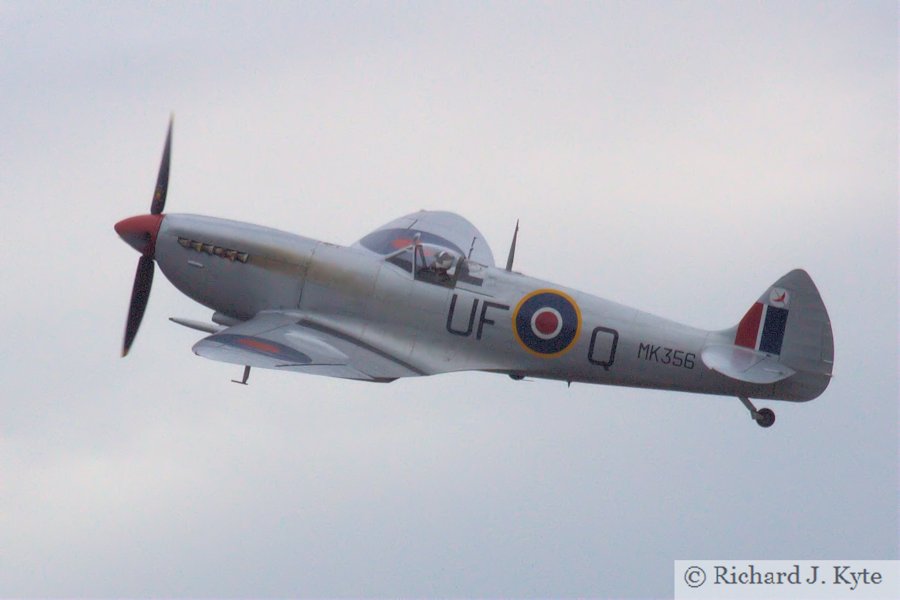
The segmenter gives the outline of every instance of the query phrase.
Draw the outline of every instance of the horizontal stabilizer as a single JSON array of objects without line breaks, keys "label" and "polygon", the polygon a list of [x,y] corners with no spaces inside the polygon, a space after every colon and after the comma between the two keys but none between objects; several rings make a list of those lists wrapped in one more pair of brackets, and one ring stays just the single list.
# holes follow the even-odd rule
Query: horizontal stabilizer
[{"label": "horizontal stabilizer", "polygon": [[733,379],[740,381],[757,384],[771,384],[782,380],[794,375],[796,371],[779,362],[777,357],[745,347],[728,345],[713,345],[703,349],[701,356],[703,363],[709,368]]}]

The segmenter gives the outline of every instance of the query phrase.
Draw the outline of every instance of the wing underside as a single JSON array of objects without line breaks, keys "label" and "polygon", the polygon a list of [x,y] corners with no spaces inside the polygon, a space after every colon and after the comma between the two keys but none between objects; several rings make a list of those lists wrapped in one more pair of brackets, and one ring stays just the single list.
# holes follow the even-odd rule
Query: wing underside
[{"label": "wing underside", "polygon": [[272,311],[260,313],[252,319],[238,324],[200,340],[191,348],[195,354],[213,360],[252,367],[291,371],[351,379],[386,382],[401,377],[427,374],[405,361],[354,336],[296,314]]}]

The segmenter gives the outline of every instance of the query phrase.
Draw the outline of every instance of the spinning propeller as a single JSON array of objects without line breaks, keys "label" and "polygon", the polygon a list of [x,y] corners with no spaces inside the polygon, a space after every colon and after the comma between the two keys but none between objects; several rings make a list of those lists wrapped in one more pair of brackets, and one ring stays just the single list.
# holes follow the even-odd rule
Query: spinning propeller
[{"label": "spinning propeller", "polygon": [[163,212],[166,200],[169,176],[173,119],[170,118],[164,149],[149,214],[131,217],[116,223],[115,230],[124,241],[141,253],[135,275],[124,336],[122,357],[127,355],[138,331],[148,302],[155,269],[154,258],[156,239],[164,216]]}]

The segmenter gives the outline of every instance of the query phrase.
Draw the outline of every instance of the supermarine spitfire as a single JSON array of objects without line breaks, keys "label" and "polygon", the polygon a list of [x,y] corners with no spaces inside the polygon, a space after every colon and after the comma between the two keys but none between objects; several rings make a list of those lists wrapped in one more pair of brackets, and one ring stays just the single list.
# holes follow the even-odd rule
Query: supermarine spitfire
[{"label": "supermarine spitfire", "polygon": [[456,371],[475,370],[505,374],[517,380],[529,377],[732,396],[740,399],[760,426],[771,427],[776,417],[770,408],[756,409],[750,398],[808,402],[827,388],[833,369],[833,338],[829,317],[816,287],[804,270],[792,270],[765,290],[734,327],[719,331],[700,330],[514,271],[515,234],[505,268],[498,268],[483,235],[467,220],[450,212],[420,211],[389,222],[347,248],[264,227],[212,217],[164,213],[169,175],[172,127],[170,123],[150,213],[125,219],[114,225],[119,236],[141,254],[136,272],[122,354],[128,354],[146,308],[156,263],[178,290],[214,311],[211,323],[172,318],[177,323],[210,334],[193,345],[194,354],[245,367],[241,383],[246,383],[251,367],[255,367],[377,382]]}]

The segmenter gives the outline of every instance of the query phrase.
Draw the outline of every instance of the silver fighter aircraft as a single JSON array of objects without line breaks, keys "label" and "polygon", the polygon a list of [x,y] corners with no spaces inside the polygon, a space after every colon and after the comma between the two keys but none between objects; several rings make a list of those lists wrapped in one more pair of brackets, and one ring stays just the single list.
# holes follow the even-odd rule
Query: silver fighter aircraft
[{"label": "silver fighter aircraft", "polygon": [[114,225],[119,236],[140,253],[125,333],[123,356],[129,352],[146,308],[156,263],[179,291],[215,311],[209,323],[173,318],[176,323],[211,334],[193,345],[194,354],[244,367],[242,382],[246,384],[251,366],[377,382],[456,371],[475,370],[505,374],[517,381],[527,377],[733,396],[741,400],[760,427],[771,427],[776,417],[770,408],[756,409],[750,398],[808,402],[827,388],[833,369],[833,336],[828,314],[814,283],[804,270],[792,270],[765,289],[734,327],[716,332],[687,326],[512,270],[516,239],[515,233],[505,268],[498,268],[483,236],[469,221],[451,212],[422,211],[389,221],[348,248],[264,227],[212,217],[163,213],[168,187],[172,126],[170,122],[150,213],[125,219]]}]

